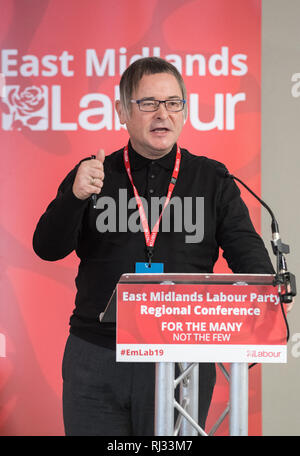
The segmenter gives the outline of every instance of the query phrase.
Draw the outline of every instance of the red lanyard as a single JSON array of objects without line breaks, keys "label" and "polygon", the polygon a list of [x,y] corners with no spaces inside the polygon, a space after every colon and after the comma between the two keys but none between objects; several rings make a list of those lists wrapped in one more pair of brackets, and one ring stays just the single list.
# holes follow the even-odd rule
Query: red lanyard
[{"label": "red lanyard", "polygon": [[179,146],[177,146],[177,150],[175,163],[165,202],[163,208],[159,217],[155,224],[152,233],[150,231],[147,219],[142,202],[139,195],[137,190],[133,182],[130,165],[128,151],[128,146],[126,146],[123,153],[124,163],[130,182],[131,182],[138,207],[141,221],[143,228],[149,259],[149,263],[151,263],[151,258],[153,254],[153,250],[155,242],[157,236],[160,223],[163,213],[171,198],[176,182],[180,168],[181,154]]}]

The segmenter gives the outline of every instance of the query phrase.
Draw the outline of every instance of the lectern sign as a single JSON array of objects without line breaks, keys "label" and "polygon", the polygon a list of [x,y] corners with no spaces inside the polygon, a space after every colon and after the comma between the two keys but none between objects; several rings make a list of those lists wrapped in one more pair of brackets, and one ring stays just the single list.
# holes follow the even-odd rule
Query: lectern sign
[{"label": "lectern sign", "polygon": [[135,283],[125,284],[119,283],[117,291],[117,361],[175,362],[179,360],[189,362],[264,362],[281,363],[286,362],[286,328],[281,310],[277,288],[270,285],[226,285],[210,284],[145,284]]}]

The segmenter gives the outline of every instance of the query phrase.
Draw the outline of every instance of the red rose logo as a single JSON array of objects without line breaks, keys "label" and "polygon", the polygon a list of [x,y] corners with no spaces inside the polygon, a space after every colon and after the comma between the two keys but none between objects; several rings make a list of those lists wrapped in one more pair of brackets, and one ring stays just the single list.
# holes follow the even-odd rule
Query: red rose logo
[{"label": "red rose logo", "polygon": [[8,99],[11,106],[15,106],[20,116],[26,116],[30,115],[35,112],[39,111],[44,105],[43,91],[40,87],[32,86],[24,89],[20,94],[18,89],[12,90],[9,94]]},{"label": "red rose logo", "polygon": [[30,86],[25,88],[15,87],[10,90],[7,97],[7,103],[1,103],[7,105],[1,107],[5,114],[10,115],[11,120],[9,129],[15,130],[19,130],[25,127],[36,126],[39,122],[41,120],[45,118],[40,115],[36,115],[45,107],[45,95],[43,89],[37,86]]}]

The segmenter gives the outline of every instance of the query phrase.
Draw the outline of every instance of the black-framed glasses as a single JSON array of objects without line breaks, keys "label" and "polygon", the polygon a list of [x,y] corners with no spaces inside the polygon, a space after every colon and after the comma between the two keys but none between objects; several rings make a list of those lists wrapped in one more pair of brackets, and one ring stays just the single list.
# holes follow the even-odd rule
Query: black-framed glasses
[{"label": "black-framed glasses", "polygon": [[136,103],[141,111],[148,112],[153,112],[158,110],[161,103],[163,103],[164,104],[167,111],[174,112],[178,112],[183,110],[186,102],[186,100],[180,99],[158,100],[152,99],[148,99],[144,98],[146,99],[135,100],[131,99],[131,103]]}]

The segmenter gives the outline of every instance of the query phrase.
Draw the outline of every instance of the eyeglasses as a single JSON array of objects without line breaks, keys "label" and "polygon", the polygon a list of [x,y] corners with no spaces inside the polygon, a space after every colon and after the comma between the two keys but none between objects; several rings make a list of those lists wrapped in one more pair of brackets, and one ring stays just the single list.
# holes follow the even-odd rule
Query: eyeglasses
[{"label": "eyeglasses", "polygon": [[167,100],[163,100],[147,99],[133,100],[132,98],[131,103],[136,103],[138,106],[140,111],[149,112],[153,112],[158,110],[161,103],[163,103],[164,104],[167,111],[173,112],[177,112],[182,111],[186,102],[186,100],[175,99]]}]

